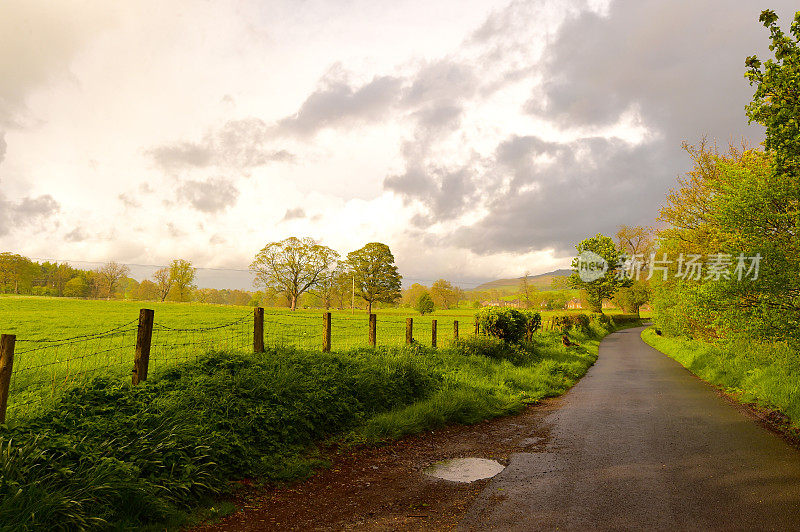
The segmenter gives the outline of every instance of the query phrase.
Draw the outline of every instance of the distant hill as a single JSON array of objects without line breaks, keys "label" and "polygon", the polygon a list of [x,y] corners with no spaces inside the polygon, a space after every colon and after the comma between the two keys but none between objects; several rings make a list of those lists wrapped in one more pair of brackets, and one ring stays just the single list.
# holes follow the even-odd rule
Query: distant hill
[{"label": "distant hill", "polygon": [[[531,286],[539,290],[546,290],[551,288],[552,280],[557,277],[568,277],[572,272],[572,270],[566,269],[561,269],[541,274],[528,276],[528,280]],[[518,290],[521,281],[523,277],[517,278],[495,280],[480,285],[469,291],[482,291],[494,289],[502,291],[514,291]]]}]

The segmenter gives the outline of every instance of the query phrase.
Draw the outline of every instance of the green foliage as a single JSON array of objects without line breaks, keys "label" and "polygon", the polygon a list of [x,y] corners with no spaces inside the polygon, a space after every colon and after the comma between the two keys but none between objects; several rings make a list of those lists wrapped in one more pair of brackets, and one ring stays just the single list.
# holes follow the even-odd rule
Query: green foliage
[{"label": "green foliage", "polygon": [[32,280],[37,273],[37,265],[27,258],[20,255],[4,252],[0,254],[0,289],[18,294],[23,290],[30,289]]},{"label": "green foliage", "polygon": [[787,36],[778,25],[778,17],[773,10],[764,10],[758,19],[770,32],[770,49],[776,57],[763,63],[755,56],[748,57],[745,62],[748,69],[745,76],[756,89],[752,101],[746,108],[749,119],[763,125],[766,129],[765,148],[775,155],[775,173],[789,175],[796,177],[800,176],[800,90],[800,10],[796,13]]},{"label": "green foliage", "polygon": [[385,244],[377,242],[367,243],[363,248],[348,254],[347,259],[348,266],[355,277],[356,295],[368,303],[368,312],[372,311],[373,302],[393,303],[401,297],[401,277],[396,266],[394,257],[389,247]]},{"label": "green foliage", "polygon": [[363,352],[340,356],[283,350],[262,355],[212,354],[197,363],[174,368],[138,387],[101,378],[64,396],[54,408],[14,428],[1,431],[3,442],[0,470],[0,523],[7,529],[66,527],[79,528],[108,522],[124,528],[170,521],[180,517],[183,509],[223,490],[227,478],[260,477],[276,480],[297,477],[315,464],[302,459],[308,444],[353,427],[365,417],[412,402],[430,393],[439,380],[410,357],[372,361]]},{"label": "green foliage", "polygon": [[296,310],[300,296],[315,286],[328,276],[336,264],[339,257],[338,253],[329,247],[319,244],[311,238],[290,237],[281,241],[269,243],[257,253],[249,268],[256,275],[256,282],[269,289],[284,293],[289,300],[291,309]]},{"label": "green foliage", "polygon": [[578,273],[579,261],[577,257],[572,261],[573,274],[569,277],[570,285],[574,288],[585,290],[592,311],[602,313],[602,303],[604,299],[611,299],[617,290],[631,285],[630,280],[621,278],[616,274],[620,264],[621,254],[611,238],[601,234],[597,234],[593,237],[588,238],[576,245],[577,254],[579,255],[584,252],[592,252],[604,259],[608,266],[608,271],[597,279],[588,282],[581,279]]},{"label": "green foliage", "polygon": [[[566,334],[568,331],[573,330],[576,332],[584,333],[588,333],[591,320],[590,316],[586,314],[581,313],[579,314],[567,314],[555,317],[554,320],[554,325],[560,329],[562,333]],[[601,315],[603,313],[596,313]]]},{"label": "green foliage", "polygon": [[640,307],[651,300],[651,289],[649,283],[639,280],[634,280],[630,287],[621,287],[613,297],[614,303],[626,312],[636,313],[638,316]]},{"label": "green foliage", "polygon": [[532,334],[541,327],[541,316],[538,312],[528,311],[522,311],[507,307],[495,307],[491,306],[480,309],[475,316],[478,323],[479,330],[492,337],[512,343],[519,343],[525,340],[530,340]]},{"label": "green foliage", "polygon": [[458,302],[462,295],[463,291],[458,288],[453,286],[450,282],[443,279],[439,279],[433,283],[430,290],[430,294],[436,306],[443,309],[448,309],[457,306]]},{"label": "green foliage", "polygon": [[175,259],[170,263],[169,270],[170,277],[172,284],[173,299],[177,301],[188,301],[192,290],[196,288],[194,282],[196,275],[196,270],[189,261],[182,259]]},{"label": "green foliage", "polygon": [[421,294],[418,298],[415,304],[414,308],[422,315],[433,312],[435,307],[433,300],[427,291]]},{"label": "green foliage", "polygon": [[462,356],[485,356],[495,360],[505,360],[517,365],[531,361],[535,354],[522,348],[520,344],[508,342],[492,336],[479,337],[470,337],[456,340],[452,343],[451,348],[454,352]]},{"label": "green foliage", "polygon": [[[793,179],[774,172],[769,154],[753,150],[732,150],[728,155],[721,155],[702,147],[688,151],[696,162],[687,179],[681,181],[682,189],[669,195],[669,205],[662,210],[661,218],[672,225],[662,233],[662,251],[675,255],[727,253],[732,263],[728,278],[691,280],[678,278],[672,270],[667,281],[656,281],[653,290],[653,301],[656,312],[655,323],[668,334],[686,334],[698,338],[712,339],[722,335],[745,334],[759,338],[800,343],[800,242],[795,236],[798,232],[800,190]],[[760,256],[758,276],[742,275],[741,279],[733,272],[740,254],[746,257]]]}]

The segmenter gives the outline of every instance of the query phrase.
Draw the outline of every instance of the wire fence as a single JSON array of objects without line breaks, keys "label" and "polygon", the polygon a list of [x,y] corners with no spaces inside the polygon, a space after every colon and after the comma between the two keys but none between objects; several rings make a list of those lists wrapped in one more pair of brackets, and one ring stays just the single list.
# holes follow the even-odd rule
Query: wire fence
[{"label": "wire fence", "polygon": [[[161,371],[177,364],[194,361],[211,351],[238,352],[251,352],[284,346],[321,351],[332,350],[340,351],[371,346],[402,346],[411,337],[413,342],[428,346],[445,346],[457,335],[462,337],[476,334],[470,318],[462,319],[457,334],[453,322],[417,316],[410,321],[401,315],[384,315],[370,319],[370,315],[320,314],[315,315],[283,312],[266,313],[261,309],[247,313],[232,321],[214,326],[191,328],[174,326],[154,319],[152,311],[142,309],[140,318],[101,332],[55,339],[35,339],[17,338],[10,349],[0,348],[0,421],[30,413],[61,396],[64,391],[84,386],[94,378],[102,376],[118,380],[131,377],[134,384],[145,379],[148,373]],[[149,324],[144,313],[149,313]]]}]

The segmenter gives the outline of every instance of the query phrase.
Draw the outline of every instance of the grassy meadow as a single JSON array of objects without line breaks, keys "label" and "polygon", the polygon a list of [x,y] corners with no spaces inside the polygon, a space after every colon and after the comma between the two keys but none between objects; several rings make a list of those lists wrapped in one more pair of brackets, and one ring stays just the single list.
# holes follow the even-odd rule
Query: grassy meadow
[{"label": "grassy meadow", "polygon": [[[151,308],[155,313],[149,371],[160,371],[181,362],[196,361],[198,357],[209,351],[248,352],[252,350],[253,324],[253,308],[195,303],[151,302],[115,300],[92,300],[0,295],[0,332],[17,335],[17,340],[7,419],[12,422],[52,403],[64,390],[100,376],[128,379],[133,366],[139,308]],[[474,308],[443,309],[424,316],[409,308],[377,309],[377,341],[379,346],[402,346],[405,342],[406,317],[414,318],[414,338],[420,345],[431,346],[432,320],[437,319],[437,342],[440,347],[448,346],[453,338],[453,321],[459,321],[459,336],[463,338],[474,335]],[[322,344],[322,309],[303,309],[292,312],[285,308],[267,308],[265,312],[264,326],[265,346],[319,350]],[[368,346],[368,316],[364,310],[332,310],[332,350],[343,351]],[[551,317],[565,312],[542,312],[543,324]]]},{"label": "grassy meadow", "polygon": [[208,508],[219,508],[218,498],[236,485],[230,482],[245,478],[271,482],[301,478],[325,462],[316,445],[327,440],[346,445],[376,442],[452,423],[470,423],[515,412],[543,398],[561,394],[574,384],[595,361],[600,339],[612,329],[593,321],[587,329],[569,333],[581,346],[564,348],[558,332],[538,332],[529,343],[513,344],[490,337],[469,337],[434,350],[424,345],[351,349],[328,353],[289,346],[271,346],[261,355],[243,350],[205,352],[186,362],[156,369],[148,380],[135,388],[128,381],[101,376],[65,390],[53,402],[0,431],[0,530],[41,529],[103,529],[174,530],[210,513]]}]

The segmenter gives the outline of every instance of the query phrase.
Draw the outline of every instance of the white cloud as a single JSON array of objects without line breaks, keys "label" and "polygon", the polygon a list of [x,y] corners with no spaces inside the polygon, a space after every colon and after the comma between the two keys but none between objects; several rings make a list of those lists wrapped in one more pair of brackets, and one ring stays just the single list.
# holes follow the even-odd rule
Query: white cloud
[{"label": "white cloud", "polygon": [[[3,205],[19,206],[48,196],[54,202],[23,229],[10,226],[0,238],[0,247],[36,256],[158,264],[180,256],[205,266],[243,268],[266,242],[292,235],[312,235],[345,254],[373,239],[390,243],[405,275],[417,278],[507,276],[568,265],[564,247],[598,217],[576,215],[570,224],[552,218],[562,209],[583,209],[616,169],[627,173],[614,190],[627,191],[637,164],[664,167],[647,182],[649,193],[633,192],[635,208],[602,213],[603,228],[641,217],[679,166],[653,147],[669,142],[661,126],[683,120],[681,112],[664,122],[660,87],[628,82],[642,59],[634,49],[624,51],[624,64],[595,60],[614,72],[605,81],[613,100],[594,93],[591,80],[575,88],[569,77],[595,75],[569,54],[561,24],[585,24],[597,39],[595,54],[626,39],[603,37],[606,26],[621,21],[617,3],[597,0],[470,0],[330,3],[325,1],[97,2],[58,4],[17,0],[0,4],[0,176]],[[652,50],[659,45],[644,28],[633,33]],[[574,163],[579,159],[605,167],[588,173]],[[650,3],[626,13],[673,8]],[[743,8],[726,18],[729,27],[745,17]],[[551,61],[557,51],[564,63],[563,78]],[[599,109],[605,120],[581,120]],[[656,96],[640,99],[637,91]]]}]

